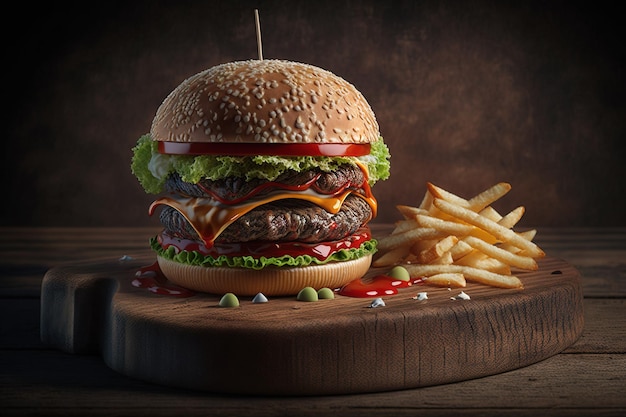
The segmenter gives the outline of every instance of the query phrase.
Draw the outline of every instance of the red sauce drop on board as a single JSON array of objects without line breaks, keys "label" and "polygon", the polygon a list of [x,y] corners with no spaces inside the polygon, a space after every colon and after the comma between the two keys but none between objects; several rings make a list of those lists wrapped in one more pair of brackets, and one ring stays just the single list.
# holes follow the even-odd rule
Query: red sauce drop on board
[{"label": "red sauce drop on board", "polygon": [[353,280],[344,286],[338,291],[340,295],[359,298],[378,297],[392,295],[398,294],[398,288],[406,288],[419,283],[423,282],[422,278],[413,278],[409,281],[405,281],[394,278],[387,275],[378,275],[370,279],[365,279],[361,278]]},{"label": "red sauce drop on board", "polygon": [[131,283],[134,287],[147,289],[150,292],[161,295],[166,295],[183,298],[194,296],[196,293],[190,290],[180,287],[168,283],[167,279],[162,272],[157,261],[151,265],[140,268],[135,274],[135,278]]}]

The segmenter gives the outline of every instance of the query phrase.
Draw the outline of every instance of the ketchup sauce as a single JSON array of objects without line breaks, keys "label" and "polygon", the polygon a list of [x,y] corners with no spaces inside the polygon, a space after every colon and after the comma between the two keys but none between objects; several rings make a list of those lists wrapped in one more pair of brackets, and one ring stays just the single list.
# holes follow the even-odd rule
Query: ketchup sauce
[{"label": "ketchup sauce", "polygon": [[195,295],[196,293],[190,290],[170,284],[160,269],[157,261],[151,265],[140,268],[135,274],[135,278],[131,283],[134,287],[147,289],[150,292],[161,295],[165,295],[183,298],[187,298]]},{"label": "ketchup sauce", "polygon": [[370,279],[365,280],[361,278],[352,281],[342,287],[338,293],[344,296],[359,298],[380,297],[398,294],[398,288],[407,288],[413,285],[423,282],[422,278],[413,278],[408,281],[397,279],[387,275],[378,275]]}]

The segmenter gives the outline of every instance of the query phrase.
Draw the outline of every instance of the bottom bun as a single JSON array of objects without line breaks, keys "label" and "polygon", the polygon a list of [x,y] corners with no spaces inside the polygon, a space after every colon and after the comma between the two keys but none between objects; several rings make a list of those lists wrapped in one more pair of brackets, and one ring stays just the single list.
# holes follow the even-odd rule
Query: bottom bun
[{"label": "bottom bun", "polygon": [[361,278],[369,269],[372,259],[372,254],[354,260],[329,263],[304,267],[284,268],[275,267],[258,270],[240,268],[218,267],[206,267],[183,264],[157,256],[158,263],[162,272],[172,283],[191,290],[221,295],[230,292],[236,295],[255,295],[260,292],[269,296],[296,295],[303,287],[312,287],[318,290],[325,287],[333,289],[338,288],[357,278]]}]

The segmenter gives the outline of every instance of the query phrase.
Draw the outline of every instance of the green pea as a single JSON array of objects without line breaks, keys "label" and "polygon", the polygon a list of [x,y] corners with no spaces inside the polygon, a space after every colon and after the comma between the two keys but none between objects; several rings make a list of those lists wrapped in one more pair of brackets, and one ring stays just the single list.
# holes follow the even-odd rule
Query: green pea
[{"label": "green pea", "polygon": [[389,276],[396,279],[404,281],[409,281],[410,279],[410,275],[409,273],[404,267],[400,266],[394,266],[389,273]]},{"label": "green pea", "polygon": [[298,293],[297,298],[298,301],[302,301],[311,302],[318,301],[318,294],[316,290],[314,288],[310,287],[305,287]]},{"label": "green pea", "polygon": [[221,299],[219,302],[219,306],[222,307],[238,307],[239,305],[239,301],[237,297],[232,293],[226,293]]},{"label": "green pea", "polygon": [[326,287],[322,288],[317,292],[319,299],[334,299],[335,297],[334,292],[329,288]]}]

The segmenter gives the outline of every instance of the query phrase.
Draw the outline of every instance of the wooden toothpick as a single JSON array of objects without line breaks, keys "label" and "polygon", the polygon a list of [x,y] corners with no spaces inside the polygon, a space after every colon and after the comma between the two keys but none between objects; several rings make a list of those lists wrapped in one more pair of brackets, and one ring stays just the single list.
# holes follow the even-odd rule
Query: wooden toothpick
[{"label": "wooden toothpick", "polygon": [[256,32],[257,40],[258,54],[259,60],[263,61],[262,44],[261,35],[260,22],[258,9],[255,9],[255,16]]}]

